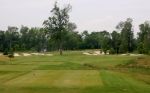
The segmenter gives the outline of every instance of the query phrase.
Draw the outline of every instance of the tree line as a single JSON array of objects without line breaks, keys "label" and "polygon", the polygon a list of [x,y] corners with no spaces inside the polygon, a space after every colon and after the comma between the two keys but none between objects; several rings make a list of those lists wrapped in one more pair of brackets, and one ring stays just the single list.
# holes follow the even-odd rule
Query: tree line
[{"label": "tree line", "polygon": [[127,20],[121,22],[116,26],[116,30],[111,33],[105,30],[104,31],[92,32],[90,33],[86,30],[81,33],[80,33],[75,29],[77,28],[76,24],[69,21],[69,14],[71,7],[70,5],[67,6],[63,8],[58,7],[57,3],[55,3],[54,7],[51,12],[52,15],[49,18],[43,22],[43,28],[40,28],[36,27],[30,28],[26,26],[22,26],[19,30],[18,28],[13,26],[9,26],[7,30],[5,31],[0,30],[0,52],[4,52],[2,53],[7,54],[11,51],[35,51],[39,52],[46,51],[51,51],[60,50],[60,54],[62,55],[62,50],[71,50],[96,49],[100,49],[104,51],[105,53],[108,51],[112,54],[126,53],[137,52],[143,54],[150,54],[150,22],[147,21],[139,25],[139,28],[140,32],[138,32],[138,34],[136,38],[135,39],[134,34],[133,23],[132,25],[133,20],[131,18],[127,18]]}]

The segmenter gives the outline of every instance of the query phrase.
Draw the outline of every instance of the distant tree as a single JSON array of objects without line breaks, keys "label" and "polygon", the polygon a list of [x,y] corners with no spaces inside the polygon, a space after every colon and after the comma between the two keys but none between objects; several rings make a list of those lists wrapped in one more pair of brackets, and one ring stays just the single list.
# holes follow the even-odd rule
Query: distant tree
[{"label": "distant tree", "polygon": [[5,39],[5,32],[4,31],[0,31],[0,52],[4,52],[4,45],[5,41],[4,43]]},{"label": "distant tree", "polygon": [[14,52],[12,48],[11,48],[9,52],[8,56],[10,60],[11,63],[12,60],[10,59],[14,58]]},{"label": "distant tree", "polygon": [[101,47],[105,54],[106,54],[107,51],[110,50],[111,44],[111,40],[110,33],[106,31],[101,31],[103,32],[100,32],[102,36],[101,39]]},{"label": "distant tree", "polygon": [[71,32],[75,32],[76,28],[77,30],[77,25],[74,23],[69,22],[68,25],[68,29],[67,30]]},{"label": "distant tree", "polygon": [[90,34],[86,31],[85,30],[82,34],[83,44],[82,42],[83,46],[82,44],[83,48],[88,49],[97,49],[101,47],[100,44],[100,33],[98,32],[93,32]]},{"label": "distant tree", "polygon": [[111,34],[112,41],[111,45],[112,43],[112,49],[115,54],[118,54],[119,53],[119,49],[121,41],[121,37],[120,33],[119,33],[115,31],[114,30]]},{"label": "distant tree", "polygon": [[79,49],[82,42],[82,39],[80,34],[77,33],[79,32],[68,32],[66,37],[65,40],[64,45],[63,45],[66,50],[72,50]]},{"label": "distant tree", "polygon": [[59,45],[60,56],[61,55],[63,54],[62,50],[63,52],[63,48],[64,38],[68,30],[69,19],[69,15],[68,14],[71,8],[71,7],[69,4],[66,8],[65,6],[62,10],[60,7],[59,8],[56,2],[54,6],[54,7],[51,12],[52,14],[52,16],[47,19],[49,20],[44,21],[44,24],[43,22],[45,29],[47,29],[49,32],[50,30],[51,38],[54,39]]},{"label": "distant tree", "polygon": [[121,39],[120,52],[125,53],[130,52],[128,53],[133,52],[134,48],[133,43],[134,39],[133,35],[132,20],[133,19],[129,18],[124,22],[120,22],[118,26],[117,25],[117,29],[121,30]]},{"label": "distant tree", "polygon": [[140,32],[138,34],[138,49],[139,53],[149,54],[150,52],[150,21],[149,23],[148,21],[144,23],[139,26],[140,28]]},{"label": "distant tree", "polygon": [[26,51],[24,50],[28,50],[27,47],[28,49],[29,38],[29,34],[28,36],[29,30],[29,28],[25,26],[21,26],[20,33],[20,38],[21,36],[20,41],[20,46],[21,50]]},{"label": "distant tree", "polygon": [[82,47],[84,49],[103,49],[101,50],[105,51],[105,53],[110,49],[111,43],[111,38],[109,32],[105,31],[97,32],[93,32],[90,34],[86,31],[85,31],[81,34],[82,38],[82,42],[83,40]]},{"label": "distant tree", "polygon": [[86,30],[84,32],[83,30],[82,36],[84,40],[84,37],[88,36],[89,34],[87,30]]},{"label": "distant tree", "polygon": [[75,23],[69,23],[68,26],[68,32],[67,32],[65,37],[64,38],[64,45],[63,43],[64,49],[68,50],[72,50],[79,49],[82,42],[82,37],[76,30],[77,27]]},{"label": "distant tree", "polygon": [[[18,44],[18,40],[19,40],[19,33],[18,33],[18,28],[17,27],[10,27],[10,25],[5,33],[5,40],[4,40],[5,43],[4,43],[4,50],[5,52],[8,51],[9,52],[11,49],[15,50],[15,47]],[[5,54],[5,53],[4,53]],[[6,54],[7,54],[7,53]]]},{"label": "distant tree", "polygon": [[37,30],[37,35],[36,40],[37,44],[36,49],[38,52],[44,51],[46,49],[47,51],[47,44],[48,40],[46,30],[42,29],[44,28],[40,28],[38,29]]}]

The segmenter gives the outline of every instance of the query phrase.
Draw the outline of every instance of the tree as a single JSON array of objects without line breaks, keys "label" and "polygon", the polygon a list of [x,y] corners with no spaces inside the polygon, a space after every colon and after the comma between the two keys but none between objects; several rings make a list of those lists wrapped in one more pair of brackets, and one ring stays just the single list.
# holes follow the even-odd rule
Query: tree
[{"label": "tree", "polygon": [[25,51],[26,49],[27,51],[29,41],[28,38],[29,38],[28,34],[29,32],[29,28],[25,26],[21,26],[20,33],[20,38],[21,36],[20,41],[20,46],[21,50]]},{"label": "tree", "polygon": [[8,56],[10,60],[11,63],[11,59],[14,58],[14,52],[12,48],[11,48],[9,52]]},{"label": "tree", "polygon": [[45,29],[48,29],[46,30],[50,31],[51,37],[53,39],[59,44],[59,47],[60,55],[64,54],[62,52],[63,48],[64,38],[68,30],[67,28],[68,28],[69,19],[69,15],[68,14],[71,9],[71,7],[69,4],[68,6],[61,9],[59,6],[58,8],[57,1],[54,6],[54,7],[51,12],[52,14],[52,16],[47,19],[49,20],[44,21],[44,24],[43,22]]},{"label": "tree", "polygon": [[5,47],[4,51],[7,51],[5,50],[10,51],[12,48],[13,52],[15,49],[15,45],[19,44],[18,43],[19,38],[19,34],[18,31],[17,33],[18,29],[17,27],[10,27],[10,25],[5,33],[5,38],[4,49]]},{"label": "tree", "polygon": [[134,48],[134,44],[133,46],[134,42],[133,44],[134,41],[133,34],[132,21],[134,21],[130,18],[129,18],[124,22],[120,22],[118,26],[117,25],[117,29],[121,30],[121,39],[120,52],[123,53],[130,52],[128,53],[133,52]]},{"label": "tree", "polygon": [[139,53],[149,54],[150,52],[150,24],[148,21],[144,23],[139,26],[140,30],[140,32],[138,34],[138,49]]},{"label": "tree", "polygon": [[112,43],[112,50],[115,50],[113,52],[117,54],[119,53],[119,49],[121,41],[121,38],[120,33],[119,33],[115,31],[114,30],[111,34],[112,41],[111,39]]},{"label": "tree", "polygon": [[111,40],[109,32],[105,31],[100,32],[101,34],[101,47],[105,54],[106,54],[106,52],[110,49],[111,45]]},{"label": "tree", "polygon": [[38,30],[37,28],[37,35],[36,40],[37,44],[36,49],[38,52],[44,51],[46,49],[47,51],[47,46],[46,48],[47,42],[47,36],[46,32],[43,28],[39,28]]},{"label": "tree", "polygon": [[4,46],[3,46],[5,42],[4,43],[5,37],[5,32],[4,31],[0,31],[0,52],[4,52]]},{"label": "tree", "polygon": [[82,37],[81,36],[76,30],[77,27],[75,23],[69,23],[68,26],[68,31],[65,37],[64,38],[64,44],[63,45],[66,50],[72,50],[79,49],[82,41]]}]

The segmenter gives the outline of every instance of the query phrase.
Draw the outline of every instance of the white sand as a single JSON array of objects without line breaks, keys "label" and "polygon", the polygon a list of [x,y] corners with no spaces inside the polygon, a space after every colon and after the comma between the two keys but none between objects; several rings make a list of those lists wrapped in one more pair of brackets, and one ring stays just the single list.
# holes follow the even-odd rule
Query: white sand
[{"label": "white sand", "polygon": [[24,57],[25,56],[29,56],[33,55],[38,56],[53,56],[53,54],[49,54],[39,53],[22,53]]},{"label": "white sand", "polygon": [[15,53],[14,56],[16,57],[21,56],[17,53]]},{"label": "white sand", "polygon": [[27,53],[22,53],[24,57],[25,56],[31,56],[31,54]]},{"label": "white sand", "polygon": [[44,56],[45,54],[44,53],[40,53],[39,55]]},{"label": "white sand", "polygon": [[47,56],[53,56],[53,54],[44,54]]},{"label": "white sand", "polygon": [[109,55],[111,53],[108,52],[105,54]]},{"label": "white sand", "polygon": [[44,56],[46,54],[42,53],[30,53],[33,55],[38,55],[36,56],[40,55],[38,56]]},{"label": "white sand", "polygon": [[30,53],[33,55],[39,55],[39,53]]},{"label": "white sand", "polygon": [[101,54],[95,53],[91,53],[93,54],[86,52],[82,53],[85,55],[96,55],[94,56],[99,55]]},{"label": "white sand", "polygon": [[144,54],[120,54],[123,56],[142,56]]},{"label": "white sand", "polygon": [[100,55],[101,54],[100,51],[94,51],[94,54]]},{"label": "white sand", "polygon": [[130,56],[142,56],[142,54],[130,54]]},{"label": "white sand", "polygon": [[82,53],[85,55],[93,55],[87,52]]},{"label": "white sand", "polygon": [[[94,56],[99,55],[105,55],[105,53],[100,51],[93,51],[93,53],[85,52],[82,54],[87,55],[96,55]],[[109,53],[110,52],[106,53],[109,54]]]}]

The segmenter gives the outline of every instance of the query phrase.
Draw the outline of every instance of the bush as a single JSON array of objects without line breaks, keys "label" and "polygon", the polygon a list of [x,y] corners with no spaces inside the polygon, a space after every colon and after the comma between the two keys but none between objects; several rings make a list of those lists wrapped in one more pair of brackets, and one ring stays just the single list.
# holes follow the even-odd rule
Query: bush
[{"label": "bush", "polygon": [[10,58],[14,58],[14,55],[13,54],[9,54],[8,57]]},{"label": "bush", "polygon": [[3,55],[8,55],[8,49],[5,49],[3,53]]},{"label": "bush", "polygon": [[116,53],[114,49],[112,47],[110,50],[110,54],[115,54]]},{"label": "bush", "polygon": [[10,51],[8,55],[9,58],[14,58],[14,54],[13,49],[10,49]]}]

